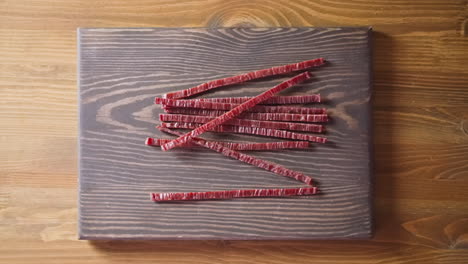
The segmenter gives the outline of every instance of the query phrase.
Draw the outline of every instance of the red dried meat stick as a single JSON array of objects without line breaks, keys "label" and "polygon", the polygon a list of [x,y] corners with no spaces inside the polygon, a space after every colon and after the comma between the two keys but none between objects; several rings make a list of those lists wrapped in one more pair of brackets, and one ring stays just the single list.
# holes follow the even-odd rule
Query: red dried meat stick
[{"label": "red dried meat stick", "polygon": [[161,146],[162,151],[166,151],[185,143],[191,140],[191,138],[198,136],[202,134],[208,130],[217,126],[239,115],[248,109],[256,105],[261,102],[266,100],[270,98],[275,94],[288,88],[300,82],[307,80],[311,78],[310,72],[304,72],[278,85],[238,106],[224,114],[209,122],[168,143]]},{"label": "red dried meat stick", "polygon": [[[264,121],[257,120],[243,119],[234,118],[226,122],[225,124],[248,127],[258,127],[276,129],[292,130],[296,131],[313,132],[319,133],[323,132],[323,125],[309,124],[286,122]],[[206,123],[215,118],[207,116],[187,115],[167,114],[160,114],[159,117],[160,121],[167,122],[175,122],[198,123]]]},{"label": "red dried meat stick", "polygon": [[[155,104],[162,104],[166,107],[191,108],[205,109],[224,110],[230,110],[240,105],[239,104],[225,103],[220,103],[208,101],[201,101],[197,99],[187,100],[175,100],[171,99],[155,98]],[[253,112],[276,113],[284,113],[307,114],[326,114],[326,108],[314,108],[302,107],[280,106],[273,106],[257,105],[245,111],[247,112]]]},{"label": "red dried meat stick", "polygon": [[[281,113],[244,113],[238,116],[239,119],[246,119],[266,121],[278,121],[301,122],[309,122],[313,123],[320,122],[328,122],[328,114],[310,115],[293,114]],[[226,111],[219,110],[197,109],[187,108],[168,108],[164,110],[168,113],[179,114],[198,115],[216,117],[220,116],[226,112]]]},{"label": "red dried meat stick", "polygon": [[303,188],[293,188],[271,189],[262,189],[240,190],[211,191],[205,192],[184,192],[176,193],[172,192],[166,193],[151,193],[151,198],[154,202],[175,201],[207,200],[213,200],[252,197],[279,197],[294,196],[313,195],[318,192],[317,187],[305,187]]},{"label": "red dried meat stick", "polygon": [[311,123],[320,122],[328,122],[328,115],[326,114],[311,115],[303,114],[299,114],[277,113],[246,113],[241,116],[241,118],[246,119],[260,120],[267,121],[280,121],[303,122],[313,122]]},{"label": "red dried meat stick", "polygon": [[[185,108],[178,108],[166,107],[168,108],[164,108],[165,113],[178,114],[195,115],[208,116],[215,117],[220,116],[228,111],[216,110],[201,109]],[[239,115],[239,119],[240,118],[246,113]]]},{"label": "red dried meat stick", "polygon": [[[271,137],[290,139],[297,140],[303,140],[313,142],[322,143],[326,143],[327,138],[321,137],[298,133],[288,131],[284,130],[271,129],[267,128],[249,127],[245,127],[228,125],[222,125],[209,129],[208,131],[224,133],[235,133],[257,135]],[[196,129],[202,125],[195,123],[186,123],[178,122],[176,123],[161,123],[161,126],[165,128],[186,129]]]},{"label": "red dried meat stick", "polygon": [[[312,95],[288,96],[275,96],[259,104],[265,105],[288,104],[301,104],[321,102],[321,98],[319,94]],[[189,99],[186,100],[196,100],[213,102],[222,103],[226,103],[239,104],[243,103],[252,98],[253,97],[230,97],[226,98],[209,98]]]},{"label": "red dried meat stick", "polygon": [[310,60],[292,64],[280,66],[275,67],[251,72],[234,76],[211,81],[199,85],[188,89],[168,93],[164,95],[164,98],[175,99],[179,99],[184,98],[219,87],[236,84],[244,82],[255,79],[262,78],[275,75],[283,74],[306,69],[324,64],[325,60],[322,58],[317,58],[319,59]]},{"label": "red dried meat stick", "polygon": [[[218,152],[224,155],[238,160],[258,167],[286,177],[290,177],[310,185],[312,184],[312,178],[300,172],[288,169],[278,164],[257,158],[228,148],[214,142],[210,142],[203,139],[194,137],[191,142],[193,143]],[[168,133],[179,136],[184,134],[159,126],[157,128],[162,131]]]},{"label": "red dried meat stick", "polygon": [[[326,108],[316,108],[302,107],[280,106],[269,106],[257,105],[247,112],[254,112],[275,113],[282,113],[301,114],[326,114]],[[237,105],[235,104],[231,104],[233,107]]]},{"label": "red dried meat stick", "polygon": [[[253,143],[244,143],[222,142],[214,142],[224,146],[230,149],[240,151],[252,151],[267,150],[290,149],[304,149],[309,147],[309,142],[305,141],[282,141],[280,142]],[[159,146],[166,143],[172,141],[170,139],[147,138],[145,144],[152,146]],[[192,146],[194,144],[189,144]]]}]

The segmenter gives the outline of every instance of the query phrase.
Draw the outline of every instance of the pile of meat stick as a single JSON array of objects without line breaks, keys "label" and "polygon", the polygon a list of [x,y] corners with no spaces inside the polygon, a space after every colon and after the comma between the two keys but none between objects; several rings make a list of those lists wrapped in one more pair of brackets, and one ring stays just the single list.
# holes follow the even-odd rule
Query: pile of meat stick
[{"label": "pile of meat stick", "polygon": [[[155,103],[161,105],[165,112],[158,117],[162,123],[156,127],[161,131],[177,137],[172,139],[146,138],[146,145],[159,146],[164,151],[179,147],[190,147],[197,146],[210,149],[228,157],[256,166],[279,175],[295,179],[308,185],[298,188],[258,189],[227,190],[200,192],[187,192],[151,193],[151,197],[154,202],[226,199],[254,197],[278,197],[312,195],[318,193],[318,189],[314,185],[311,177],[300,172],[289,169],[281,165],[254,157],[240,151],[295,149],[308,148],[310,143],[326,143],[327,139],[314,133],[322,133],[324,129],[323,123],[328,121],[328,116],[325,108],[319,108],[289,105],[300,105],[321,102],[320,94],[289,96],[277,96],[278,93],[299,83],[305,82],[312,77],[308,71],[325,63],[324,58],[318,58],[301,62],[265,69],[207,82],[191,88],[165,94],[162,98],[155,98]],[[294,72],[298,74],[254,97],[204,98],[196,99],[192,98],[206,91],[265,77],[289,74]],[[262,143],[240,143],[224,141],[214,141],[206,140],[200,137],[205,132],[237,133],[282,139],[281,141]],[[191,130],[183,133],[177,129]]]}]

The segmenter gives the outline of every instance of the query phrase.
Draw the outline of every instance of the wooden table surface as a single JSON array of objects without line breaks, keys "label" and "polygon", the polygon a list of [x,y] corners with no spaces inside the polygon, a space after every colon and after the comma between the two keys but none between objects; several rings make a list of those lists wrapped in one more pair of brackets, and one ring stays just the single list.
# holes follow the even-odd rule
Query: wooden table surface
[{"label": "wooden table surface", "polygon": [[[468,263],[468,5],[466,0],[389,0],[247,1],[196,0],[186,1],[167,0],[163,1],[91,1],[77,0],[63,1],[5,0],[0,2],[0,233],[0,263],[145,263],[157,261],[164,263],[292,263]],[[230,241],[90,242],[77,240],[77,96],[76,73],[76,27],[219,27],[242,26],[357,26],[372,25],[375,31],[374,48],[376,185],[375,195],[376,231],[375,238],[369,241]]]}]

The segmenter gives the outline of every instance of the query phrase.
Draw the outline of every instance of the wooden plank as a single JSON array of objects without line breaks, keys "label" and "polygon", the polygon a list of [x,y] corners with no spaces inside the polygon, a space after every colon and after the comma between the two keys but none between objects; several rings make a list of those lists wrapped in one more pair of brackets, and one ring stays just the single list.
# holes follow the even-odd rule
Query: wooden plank
[{"label": "wooden plank", "polygon": [[[389,4],[386,0],[358,1],[323,1],[315,2],[291,1],[279,1],[257,0],[254,5],[249,0],[233,1],[211,1],[189,0],[177,1],[173,0],[154,3],[148,0],[128,3],[124,5],[118,0],[108,0],[106,4],[96,3],[91,5],[81,0],[74,0],[69,3],[58,2],[47,0],[47,5],[38,3],[33,0],[23,0],[18,3],[13,4],[9,1],[5,1],[0,13],[4,19],[0,25],[2,28],[33,29],[43,30],[56,29],[74,30],[78,27],[138,27],[161,26],[184,27],[202,26],[213,27],[255,26],[260,27],[289,26],[334,26],[347,25],[351,26],[372,24],[377,25],[387,32],[394,33],[421,32],[428,33],[454,30],[466,17],[466,2],[462,0],[449,0],[400,1]],[[51,20],[55,23],[45,23]]]},{"label": "wooden plank", "polygon": [[[369,237],[371,233],[370,184],[371,159],[369,126],[371,90],[369,28],[293,28],[245,29],[236,28],[216,29],[142,29],[79,29],[80,75],[80,237],[84,239],[120,239],[124,238],[165,239],[241,239],[318,238]],[[343,98],[327,100],[325,104],[333,115],[333,122],[327,125],[328,137],[331,143],[321,146],[315,145],[308,151],[263,152],[255,155],[311,175],[319,182],[322,194],[315,197],[268,199],[246,199],[178,204],[154,204],[148,201],[148,193],[170,191],[195,191],[301,185],[289,179],[275,175],[206,150],[177,150],[166,152],[141,145],[146,135],[163,135],[153,127],[159,122],[154,118],[161,109],[153,104],[153,98],[166,92],[190,87],[201,82],[248,71],[315,58],[323,56],[329,61],[328,65],[312,71],[314,77],[312,81],[287,90],[285,94],[321,93],[325,100],[329,94],[344,93]],[[204,96],[252,96],[283,80],[284,76],[211,91]],[[236,135],[225,139],[267,140],[268,139]]]}]

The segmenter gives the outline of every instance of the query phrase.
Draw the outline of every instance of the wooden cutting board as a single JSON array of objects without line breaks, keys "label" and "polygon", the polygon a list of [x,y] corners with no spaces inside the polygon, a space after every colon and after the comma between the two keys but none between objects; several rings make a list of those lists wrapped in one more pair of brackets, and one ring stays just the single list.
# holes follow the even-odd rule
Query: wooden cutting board
[{"label": "wooden cutting board", "polygon": [[[79,192],[79,235],[81,239],[278,239],[369,238],[372,232],[372,200],[371,47],[370,28],[228,28],[216,29],[194,28],[158,28],[102,29],[78,29],[80,119]],[[288,150],[277,152],[249,152],[251,154],[305,173],[317,180],[322,194],[309,197],[237,199],[221,201],[206,201],[167,203],[155,203],[150,200],[149,192],[196,191],[304,186],[297,182],[203,149],[179,149],[163,152],[159,148],[144,146],[146,136],[172,138],[155,130],[161,110],[153,104],[153,98],[167,92],[188,88],[206,81],[254,70],[312,59],[323,56],[328,62],[326,66],[312,70],[313,80],[286,90],[282,95],[296,95],[320,93],[326,101],[321,105],[329,109],[332,120],[327,126],[328,144],[314,144],[309,150]],[[284,80],[289,76],[280,76],[228,87],[204,94],[202,97],[253,96]],[[270,138],[222,134],[205,134],[209,137],[222,140],[267,142]]]}]

